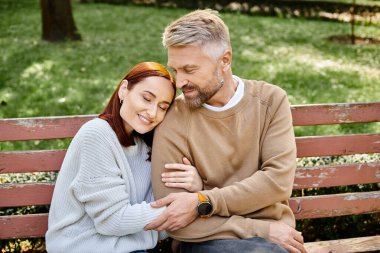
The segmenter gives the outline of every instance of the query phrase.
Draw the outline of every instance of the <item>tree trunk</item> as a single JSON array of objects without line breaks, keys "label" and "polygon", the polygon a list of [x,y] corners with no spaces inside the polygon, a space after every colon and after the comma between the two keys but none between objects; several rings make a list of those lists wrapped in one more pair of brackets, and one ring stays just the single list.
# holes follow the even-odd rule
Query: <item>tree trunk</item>
[{"label": "tree trunk", "polygon": [[56,42],[68,40],[81,40],[81,36],[77,30],[73,18],[71,4],[70,0],[40,0],[42,15],[42,39],[48,41],[52,42]]},{"label": "tree trunk", "polygon": [[356,40],[355,33],[355,14],[356,0],[354,0],[352,1],[351,12],[351,21],[350,19],[351,27],[351,43],[354,44],[356,43],[355,38]]}]

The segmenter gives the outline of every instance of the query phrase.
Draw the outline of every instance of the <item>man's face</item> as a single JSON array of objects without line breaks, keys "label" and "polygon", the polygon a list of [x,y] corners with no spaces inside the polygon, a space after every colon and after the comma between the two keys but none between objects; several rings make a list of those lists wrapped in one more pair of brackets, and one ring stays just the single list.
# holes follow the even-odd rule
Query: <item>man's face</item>
[{"label": "man's face", "polygon": [[168,47],[168,66],[176,73],[176,85],[178,89],[181,89],[189,106],[193,108],[197,108],[208,102],[218,91],[222,85],[221,81],[222,79],[221,71],[219,70],[218,61],[212,58],[203,52],[199,46],[195,45],[189,45],[185,46]]}]

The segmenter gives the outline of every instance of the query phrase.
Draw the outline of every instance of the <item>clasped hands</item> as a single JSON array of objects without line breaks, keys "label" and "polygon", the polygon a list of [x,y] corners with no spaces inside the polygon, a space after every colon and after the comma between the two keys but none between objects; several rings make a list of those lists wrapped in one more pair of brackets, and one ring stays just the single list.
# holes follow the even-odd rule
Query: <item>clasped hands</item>
[{"label": "clasped hands", "polygon": [[166,187],[177,188],[183,188],[190,192],[172,193],[163,198],[151,203],[152,207],[157,208],[167,206],[164,212],[152,222],[144,227],[144,230],[155,230],[160,231],[164,230],[173,231],[184,227],[194,221],[198,215],[196,209],[198,202],[198,196],[196,192],[201,191],[203,187],[203,182],[196,169],[185,156],[183,159],[183,164],[173,163],[165,165],[165,168],[174,171],[167,172],[162,174],[162,180]]},{"label": "clasped hands", "polygon": [[[187,190],[190,192],[172,193],[165,197],[151,203],[152,207],[157,208],[167,206],[164,212],[153,221],[144,227],[144,230],[149,230],[164,231],[162,230],[174,231],[186,226],[195,220],[198,216],[196,209],[198,202],[198,197],[197,192],[203,189],[203,183],[195,167],[191,165],[190,161],[184,157],[183,160],[183,164],[166,164],[164,168],[175,170],[177,171],[167,172],[162,174],[162,180],[167,187],[182,188]],[[302,234],[288,225],[280,221],[276,222],[269,222],[269,240],[281,246],[291,253],[307,253],[307,252],[303,245],[304,243]]]}]

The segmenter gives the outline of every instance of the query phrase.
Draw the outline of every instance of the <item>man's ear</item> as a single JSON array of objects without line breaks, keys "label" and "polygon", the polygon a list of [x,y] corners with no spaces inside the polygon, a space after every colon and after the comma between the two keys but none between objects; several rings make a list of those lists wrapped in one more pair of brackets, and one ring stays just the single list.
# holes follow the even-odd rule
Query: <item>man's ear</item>
[{"label": "man's ear", "polygon": [[230,49],[226,49],[222,55],[221,59],[222,63],[222,70],[225,72],[229,70],[230,70],[232,61],[232,53]]},{"label": "man's ear", "polygon": [[118,93],[119,100],[122,100],[120,101],[124,100],[125,97],[128,91],[128,82],[127,80],[123,80],[120,86]]}]

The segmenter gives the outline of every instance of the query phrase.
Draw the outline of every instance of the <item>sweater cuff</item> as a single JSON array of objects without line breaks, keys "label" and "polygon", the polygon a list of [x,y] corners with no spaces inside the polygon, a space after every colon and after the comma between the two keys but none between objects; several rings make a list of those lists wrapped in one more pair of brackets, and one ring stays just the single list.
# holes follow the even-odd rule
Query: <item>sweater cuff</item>
[{"label": "sweater cuff", "polygon": [[211,203],[213,207],[213,209],[211,215],[219,215],[223,216],[224,215],[220,214],[222,205],[224,204],[225,206],[224,199],[219,188],[214,188],[211,190],[201,191],[201,192]]},{"label": "sweater cuff", "polygon": [[252,236],[258,236],[263,238],[269,240],[269,229],[270,221],[266,220],[262,220],[256,219],[246,218],[247,222],[246,223],[246,228]]},{"label": "sweater cuff", "polygon": [[169,233],[168,235],[167,231],[163,230],[165,231],[158,231],[158,240],[163,240],[169,237]]}]

